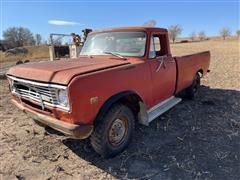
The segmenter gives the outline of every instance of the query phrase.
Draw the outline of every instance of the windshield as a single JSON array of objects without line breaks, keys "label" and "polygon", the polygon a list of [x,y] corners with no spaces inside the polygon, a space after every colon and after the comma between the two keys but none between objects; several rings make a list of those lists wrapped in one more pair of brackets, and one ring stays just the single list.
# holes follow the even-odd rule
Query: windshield
[{"label": "windshield", "polygon": [[144,56],[145,53],[146,35],[144,32],[125,31],[123,32],[108,32],[93,34],[88,36],[86,41],[81,51],[80,55],[109,55],[110,53],[115,54],[122,56],[127,56],[140,57]]}]

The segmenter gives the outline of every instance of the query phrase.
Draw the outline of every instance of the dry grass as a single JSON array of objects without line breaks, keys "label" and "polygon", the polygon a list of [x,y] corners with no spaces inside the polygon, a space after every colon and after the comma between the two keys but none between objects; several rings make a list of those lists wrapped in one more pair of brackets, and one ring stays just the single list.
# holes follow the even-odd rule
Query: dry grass
[{"label": "dry grass", "polygon": [[28,47],[24,47],[28,50],[28,52],[27,54],[9,55],[5,55],[7,54],[1,51],[0,50],[1,63],[6,62],[10,62],[15,61],[13,62],[20,60],[27,60],[25,59],[31,60],[48,59],[49,59],[49,50],[48,46],[26,46]]},{"label": "dry grass", "polygon": [[0,157],[1,167],[0,171],[1,179],[92,179],[204,179],[240,179],[240,169],[239,165],[240,159],[239,145],[240,139],[240,118],[239,63],[240,56],[239,51],[239,41],[206,41],[196,43],[176,44],[172,45],[174,55],[182,55],[206,50],[210,50],[212,55],[211,68],[211,73],[202,80],[202,86],[195,100],[193,101],[184,101],[151,123],[149,127],[142,126],[138,125],[132,141],[130,145],[123,153],[112,159],[104,159],[98,156],[92,149],[88,140],[79,141],[61,136],[54,135],[35,125],[28,117],[18,110],[9,102],[11,97],[8,89],[6,80],[2,80],[0,104],[0,117],[1,127],[0,142],[1,146],[0,151]]}]

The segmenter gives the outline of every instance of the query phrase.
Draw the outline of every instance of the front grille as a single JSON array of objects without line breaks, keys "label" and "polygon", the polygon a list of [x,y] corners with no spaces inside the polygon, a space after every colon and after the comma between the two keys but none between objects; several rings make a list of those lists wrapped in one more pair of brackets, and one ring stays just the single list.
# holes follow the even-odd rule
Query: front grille
[{"label": "front grille", "polygon": [[10,85],[12,93],[17,95],[21,97],[22,98],[27,98],[38,102],[42,105],[42,109],[46,108],[43,106],[46,105],[54,107],[57,107],[65,110],[69,110],[69,108],[67,107],[61,106],[58,102],[57,95],[57,91],[60,89],[65,89],[66,91],[66,86],[59,85],[53,84],[41,83],[33,81],[27,80],[22,79],[10,76],[8,76],[8,78],[10,82],[11,85]]},{"label": "front grille", "polygon": [[13,83],[13,87],[15,88],[15,92],[21,96],[24,97],[28,97],[26,98],[32,99],[41,103],[48,104],[53,104],[57,105],[56,89],[55,88],[39,86],[28,83],[18,81],[14,80]]}]

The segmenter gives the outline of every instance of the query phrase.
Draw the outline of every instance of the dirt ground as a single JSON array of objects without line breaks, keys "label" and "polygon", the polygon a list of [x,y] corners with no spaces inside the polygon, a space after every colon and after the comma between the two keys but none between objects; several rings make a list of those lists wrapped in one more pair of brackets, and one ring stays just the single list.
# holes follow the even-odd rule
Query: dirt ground
[{"label": "dirt ground", "polygon": [[202,85],[195,101],[185,100],[171,110],[152,122],[148,128],[138,124],[132,141],[130,145],[124,152],[112,159],[103,159],[93,151],[88,140],[76,140],[54,134],[50,134],[42,128],[37,126],[25,115],[14,107],[10,102],[10,95],[8,91],[6,80],[1,80],[0,119],[1,124],[0,145],[1,179],[110,179],[154,179],[159,180],[164,179],[240,179],[240,84],[239,80],[240,76],[240,52],[239,41],[229,41],[209,41],[194,43],[178,44],[172,45],[174,55],[179,55],[191,53],[204,50],[211,50],[212,59],[210,68],[212,72],[202,80]]}]

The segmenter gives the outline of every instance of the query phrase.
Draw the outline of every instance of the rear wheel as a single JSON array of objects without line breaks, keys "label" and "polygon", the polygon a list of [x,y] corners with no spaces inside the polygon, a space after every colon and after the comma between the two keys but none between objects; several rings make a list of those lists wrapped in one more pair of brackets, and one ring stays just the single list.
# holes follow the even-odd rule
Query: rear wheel
[{"label": "rear wheel", "polygon": [[198,72],[195,76],[191,86],[187,88],[185,92],[186,92],[186,97],[189,99],[194,99],[197,92],[200,86],[200,79],[201,77],[199,73]]},{"label": "rear wheel", "polygon": [[126,106],[122,104],[115,104],[117,105],[113,105],[111,109],[102,117],[99,117],[102,119],[94,126],[94,131],[91,136],[91,144],[95,151],[104,157],[112,157],[123,151],[126,148],[130,141],[134,127],[134,116],[131,110]]}]

